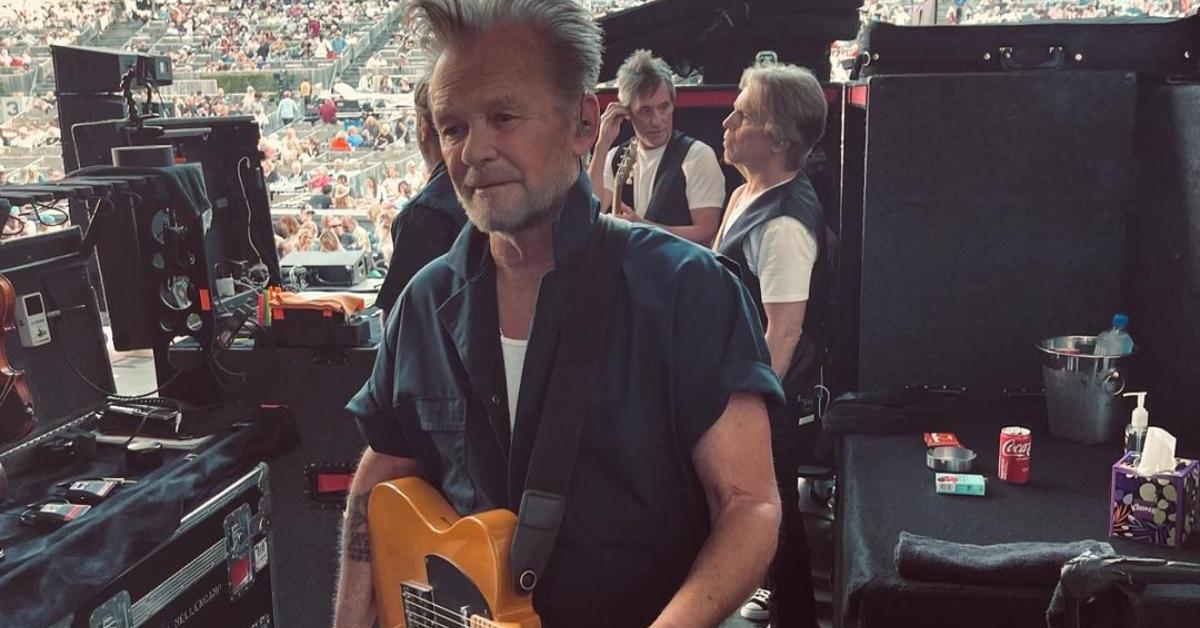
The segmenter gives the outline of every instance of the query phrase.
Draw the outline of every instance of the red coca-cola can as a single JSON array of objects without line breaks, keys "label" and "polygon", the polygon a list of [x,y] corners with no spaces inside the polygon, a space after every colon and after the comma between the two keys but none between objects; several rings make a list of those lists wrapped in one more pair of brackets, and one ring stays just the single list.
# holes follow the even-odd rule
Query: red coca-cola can
[{"label": "red coca-cola can", "polygon": [[1027,428],[1016,426],[1002,428],[1000,433],[998,471],[998,478],[1003,481],[1018,484],[1026,483],[1030,478],[1031,431]]}]

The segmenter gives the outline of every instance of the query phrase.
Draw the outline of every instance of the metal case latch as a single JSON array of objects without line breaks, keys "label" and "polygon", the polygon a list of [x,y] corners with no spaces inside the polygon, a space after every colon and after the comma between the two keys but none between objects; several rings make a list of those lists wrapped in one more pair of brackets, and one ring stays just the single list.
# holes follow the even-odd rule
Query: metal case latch
[{"label": "metal case latch", "polygon": [[226,558],[231,600],[236,600],[248,590],[253,583],[255,572],[253,561],[252,514],[250,504],[243,504],[225,517],[224,523]]},{"label": "metal case latch", "polygon": [[128,591],[122,590],[94,610],[90,616],[88,623],[89,628],[132,628],[133,624],[131,613],[131,597]]}]

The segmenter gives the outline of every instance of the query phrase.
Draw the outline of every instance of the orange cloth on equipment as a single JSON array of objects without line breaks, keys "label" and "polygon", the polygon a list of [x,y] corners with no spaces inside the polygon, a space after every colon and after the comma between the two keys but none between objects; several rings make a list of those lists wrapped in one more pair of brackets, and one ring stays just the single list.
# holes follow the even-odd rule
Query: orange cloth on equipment
[{"label": "orange cloth on equipment", "polygon": [[327,310],[343,312],[347,316],[355,315],[363,311],[365,307],[365,300],[361,297],[347,293],[311,293],[301,294],[292,292],[272,291],[270,298],[270,308],[292,309]]}]

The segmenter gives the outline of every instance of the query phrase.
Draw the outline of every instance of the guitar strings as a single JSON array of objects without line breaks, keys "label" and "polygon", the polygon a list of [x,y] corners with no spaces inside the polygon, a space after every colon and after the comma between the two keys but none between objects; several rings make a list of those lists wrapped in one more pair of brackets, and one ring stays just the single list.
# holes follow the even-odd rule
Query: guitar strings
[{"label": "guitar strings", "polygon": [[[444,626],[443,621],[450,621],[452,626],[465,628],[468,626],[469,618],[458,614],[451,610],[423,598],[413,598],[406,601],[406,609],[411,608],[416,611],[430,612],[430,614],[434,614],[432,618],[438,621],[440,626]],[[411,602],[413,606],[408,606]],[[422,616],[422,618],[429,618]]]},{"label": "guitar strings", "polygon": [[425,609],[437,613],[443,617],[448,618],[454,621],[463,621],[464,619],[461,614],[453,609],[440,605],[429,599],[414,594],[409,592],[405,592],[402,597],[406,604],[412,601],[415,605],[425,607]]},{"label": "guitar strings", "polygon": [[441,623],[441,619],[444,618],[452,622],[451,628],[468,628],[468,619],[463,617],[449,608],[445,607],[425,598],[406,592],[401,594],[406,606],[406,615],[408,614],[407,610],[409,605],[417,607],[424,607],[417,609],[434,613],[440,617],[434,617],[439,623],[435,624],[440,628],[448,625]]},{"label": "guitar strings", "polygon": [[461,620],[457,620],[452,624],[445,623],[439,619],[427,617],[419,615],[411,615],[406,610],[405,615],[406,624],[415,628],[467,628],[467,624],[462,622]]},{"label": "guitar strings", "polygon": [[405,614],[407,618],[412,613],[419,613],[412,615],[411,619],[419,619],[426,622],[433,622],[430,624],[440,628],[444,627],[457,628],[466,628],[466,621],[460,616],[448,616],[444,614],[439,614],[436,610],[429,608],[415,608],[406,606]]},{"label": "guitar strings", "polygon": [[460,623],[455,625],[444,624],[439,621],[432,621],[426,618],[415,616],[405,618],[406,624],[414,628],[467,628],[465,624]]},{"label": "guitar strings", "polygon": [[[427,625],[420,628],[471,628],[473,619],[478,618],[489,625],[493,624],[492,620],[476,615],[472,617],[464,617],[460,614],[455,614],[453,610],[429,600],[406,591],[402,595],[406,605],[405,610],[406,620],[412,610],[436,613],[432,618],[420,615],[413,615],[412,619],[422,620]],[[442,618],[446,618],[451,621],[452,625],[445,624]]]}]

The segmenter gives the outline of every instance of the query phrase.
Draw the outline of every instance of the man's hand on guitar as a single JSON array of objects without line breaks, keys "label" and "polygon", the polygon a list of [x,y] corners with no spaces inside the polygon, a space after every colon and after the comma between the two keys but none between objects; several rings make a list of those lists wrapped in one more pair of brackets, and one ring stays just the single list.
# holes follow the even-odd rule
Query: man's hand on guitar
[{"label": "man's hand on guitar", "polygon": [[601,117],[600,121],[599,132],[596,147],[606,150],[611,147],[619,135],[622,123],[627,119],[628,109],[616,102],[612,102],[606,108]]},{"label": "man's hand on guitar", "polygon": [[614,215],[634,223],[640,223],[645,222],[644,218],[626,204],[622,202],[618,204],[617,210]]}]

